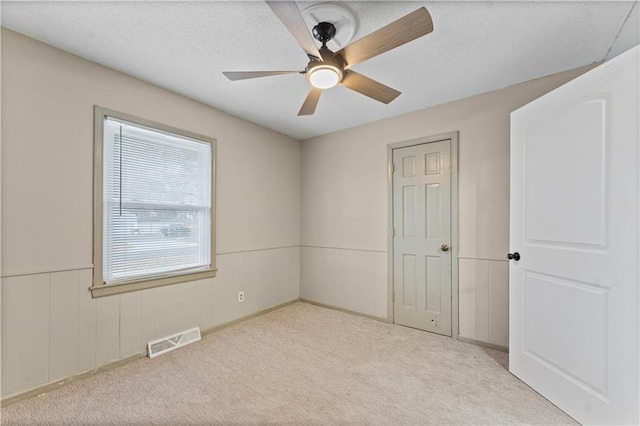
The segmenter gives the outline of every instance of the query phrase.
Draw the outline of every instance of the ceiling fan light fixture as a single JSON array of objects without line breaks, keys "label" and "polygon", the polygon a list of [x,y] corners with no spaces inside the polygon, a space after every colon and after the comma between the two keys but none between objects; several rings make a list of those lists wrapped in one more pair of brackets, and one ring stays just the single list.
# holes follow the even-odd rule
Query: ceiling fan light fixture
[{"label": "ceiling fan light fixture", "polygon": [[309,72],[308,79],[311,85],[319,89],[328,89],[333,87],[341,81],[343,74],[340,69],[332,65],[320,65],[312,68]]}]

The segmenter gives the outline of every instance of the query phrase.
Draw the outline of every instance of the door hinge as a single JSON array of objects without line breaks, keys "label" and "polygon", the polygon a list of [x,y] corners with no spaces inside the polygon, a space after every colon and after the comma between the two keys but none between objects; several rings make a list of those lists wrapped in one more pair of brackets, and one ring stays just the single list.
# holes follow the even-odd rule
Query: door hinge
[{"label": "door hinge", "polygon": [[394,238],[396,234],[395,227],[393,227],[392,230],[392,238]]},{"label": "door hinge", "polygon": [[393,291],[392,294],[392,301],[395,301],[395,291]]},{"label": "door hinge", "polygon": [[393,162],[391,165],[391,173],[393,174],[395,171],[395,165]]}]

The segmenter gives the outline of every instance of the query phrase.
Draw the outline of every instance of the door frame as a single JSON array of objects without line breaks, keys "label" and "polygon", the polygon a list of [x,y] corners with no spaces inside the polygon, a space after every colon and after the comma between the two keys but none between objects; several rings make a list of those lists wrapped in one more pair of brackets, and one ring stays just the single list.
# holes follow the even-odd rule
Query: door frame
[{"label": "door frame", "polygon": [[387,144],[388,199],[388,220],[387,231],[388,253],[387,260],[388,264],[387,315],[389,323],[395,323],[394,306],[392,296],[394,289],[394,239],[392,234],[394,221],[393,208],[393,151],[397,149],[443,141],[450,140],[451,158],[451,246],[451,331],[453,339],[458,339],[459,331],[459,296],[458,273],[458,139],[459,131],[455,131],[435,135]]}]

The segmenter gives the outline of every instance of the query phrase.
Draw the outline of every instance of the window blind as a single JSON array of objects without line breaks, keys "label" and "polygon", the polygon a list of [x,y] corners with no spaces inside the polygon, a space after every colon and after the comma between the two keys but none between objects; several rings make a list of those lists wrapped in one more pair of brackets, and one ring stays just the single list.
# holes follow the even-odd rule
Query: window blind
[{"label": "window blind", "polygon": [[107,116],[104,123],[103,228],[103,276],[106,284],[114,284],[200,270],[211,266],[212,147],[209,143],[155,130]]}]

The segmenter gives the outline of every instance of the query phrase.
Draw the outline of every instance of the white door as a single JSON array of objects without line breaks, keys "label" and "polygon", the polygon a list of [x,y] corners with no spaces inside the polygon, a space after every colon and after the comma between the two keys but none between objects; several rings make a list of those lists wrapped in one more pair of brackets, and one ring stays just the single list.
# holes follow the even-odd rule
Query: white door
[{"label": "white door", "polygon": [[510,261],[510,371],[582,424],[636,424],[640,421],[639,392],[640,369],[639,346],[639,161],[639,51],[638,47],[587,73],[516,111],[511,115],[511,175],[510,250],[520,254],[520,261]]},{"label": "white door", "polygon": [[396,323],[449,336],[451,332],[451,176],[450,164],[451,140],[436,142],[412,146],[393,150],[394,171],[393,176],[394,257],[394,319]]}]

